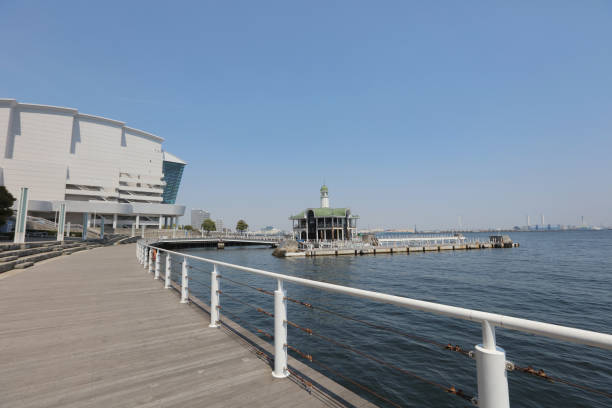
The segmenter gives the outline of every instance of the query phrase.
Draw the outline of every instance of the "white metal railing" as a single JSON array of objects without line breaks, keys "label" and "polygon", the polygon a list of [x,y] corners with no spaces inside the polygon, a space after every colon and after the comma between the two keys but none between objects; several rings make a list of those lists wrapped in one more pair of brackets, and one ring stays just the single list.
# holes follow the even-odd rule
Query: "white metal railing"
[{"label": "white metal railing", "polygon": [[[286,292],[283,286],[284,281],[300,285],[371,300],[458,319],[480,323],[482,327],[482,344],[475,345],[475,357],[477,369],[478,406],[486,408],[502,408],[510,406],[506,373],[507,365],[505,351],[496,344],[495,327],[500,327],[560,340],[612,350],[612,335],[487,312],[414,299],[291,276],[233,264],[169,250],[158,247],[141,240],[136,247],[137,258],[144,267],[158,279],[160,275],[160,254],[164,253],[182,257],[181,303],[189,302],[188,275],[188,258],[213,265],[211,281],[210,327],[218,327],[219,318],[220,298],[218,266],[266,277],[277,280],[277,288],[274,292],[274,366],[273,377],[282,378],[289,376],[287,364],[287,319]],[[166,256],[165,288],[171,287],[170,282],[171,265],[170,256]],[[152,251],[156,251],[155,265],[152,260]]]},{"label": "white metal railing", "polygon": [[[215,239],[253,241],[257,241],[278,243],[286,238],[284,235],[272,234],[238,233],[207,232],[200,230],[190,230],[167,228],[158,228],[158,221],[151,222],[149,221],[141,221],[139,230],[134,232],[143,238],[151,240],[164,240],[175,239],[179,240],[190,239]],[[126,233],[130,233],[130,229],[126,229]]]}]

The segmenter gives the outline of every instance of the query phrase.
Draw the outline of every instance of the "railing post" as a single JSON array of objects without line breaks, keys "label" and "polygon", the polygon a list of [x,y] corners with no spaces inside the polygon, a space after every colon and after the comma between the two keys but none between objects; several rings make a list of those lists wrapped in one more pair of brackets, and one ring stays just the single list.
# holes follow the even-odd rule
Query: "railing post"
[{"label": "railing post", "polygon": [[185,257],[183,261],[182,270],[182,276],[181,299],[180,303],[189,303],[189,299],[188,278],[189,280],[188,271],[188,267],[187,258]]},{"label": "railing post", "polygon": [[155,280],[159,280],[160,279],[161,261],[161,251],[157,250],[155,262],[155,273],[154,278]]},{"label": "railing post", "polygon": [[153,273],[154,271],[154,267],[153,256],[154,252],[153,248],[149,248],[148,265],[148,271],[149,273]]},{"label": "railing post", "polygon": [[213,267],[213,270],[211,274],[211,293],[210,318],[210,322],[209,327],[214,328],[218,327],[217,323],[220,319],[219,318],[220,294],[219,293],[220,287],[216,263]]},{"label": "railing post", "polygon": [[286,294],[283,288],[283,283],[281,279],[278,279],[277,289],[274,293],[274,370],[272,374],[274,378],[286,378],[289,374],[287,367],[287,315],[286,300],[285,298]]},{"label": "railing post", "polygon": [[167,289],[171,288],[171,257],[170,253],[167,253],[166,260],[165,280],[165,285],[163,286]]},{"label": "railing post", "polygon": [[478,407],[483,408],[510,408],[507,377],[505,351],[501,348],[496,346],[495,337],[495,328],[487,321],[482,322],[483,343],[475,346],[475,355],[477,370],[478,396]]},{"label": "railing post", "polygon": [[143,268],[146,269],[148,268],[148,265],[150,253],[149,254],[150,249],[145,246],[145,250],[144,248],[145,253],[143,265]]}]

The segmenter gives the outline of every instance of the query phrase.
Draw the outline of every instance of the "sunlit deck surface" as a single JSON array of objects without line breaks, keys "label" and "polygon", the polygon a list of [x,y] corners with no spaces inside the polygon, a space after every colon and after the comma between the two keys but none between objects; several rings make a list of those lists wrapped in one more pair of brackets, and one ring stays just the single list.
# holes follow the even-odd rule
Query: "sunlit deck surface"
[{"label": "sunlit deck surface", "polygon": [[310,391],[295,375],[285,379],[273,379],[269,364],[255,350],[270,351],[271,346],[230,322],[232,328],[212,329],[208,327],[208,314],[195,304],[181,305],[175,290],[163,289],[162,281],[155,281],[135,259],[135,244],[94,249],[40,263],[28,269],[0,274],[0,406],[5,407],[237,407],[307,407],[374,406],[353,393],[294,359],[289,360],[290,367],[315,385]]}]

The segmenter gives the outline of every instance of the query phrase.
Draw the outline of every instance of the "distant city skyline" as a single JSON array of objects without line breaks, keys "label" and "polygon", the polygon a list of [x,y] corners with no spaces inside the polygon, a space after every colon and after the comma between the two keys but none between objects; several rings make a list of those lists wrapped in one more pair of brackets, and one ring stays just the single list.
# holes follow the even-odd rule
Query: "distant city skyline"
[{"label": "distant city skyline", "polygon": [[189,224],[189,210],[203,207],[230,229],[242,218],[255,230],[270,225],[289,231],[289,216],[298,209],[318,206],[320,185],[327,183],[332,207],[349,207],[360,216],[360,228],[446,228],[461,225],[469,228],[525,226],[527,213],[535,224],[544,213],[546,224],[578,225],[581,215],[589,225],[612,225],[612,75],[612,2],[582,3],[550,0],[541,2],[479,3],[452,2],[428,3],[390,2],[383,5],[357,1],[290,3],[275,1],[234,3],[212,2],[187,3],[180,7],[159,2],[4,2],[0,4],[1,78],[0,98],[69,107],[123,121],[167,139],[163,146],[187,162],[176,203],[188,206],[181,224]]}]

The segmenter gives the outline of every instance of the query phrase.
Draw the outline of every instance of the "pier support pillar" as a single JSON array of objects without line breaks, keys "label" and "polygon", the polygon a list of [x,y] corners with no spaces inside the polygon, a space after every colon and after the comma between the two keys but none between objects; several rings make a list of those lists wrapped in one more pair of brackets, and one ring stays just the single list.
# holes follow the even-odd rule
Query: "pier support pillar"
[{"label": "pier support pillar", "polygon": [[475,346],[475,356],[477,368],[478,398],[478,407],[483,408],[510,408],[506,364],[505,351],[501,348],[496,346],[495,339],[495,329],[489,322],[484,321],[482,325],[483,337],[483,343]]},{"label": "pier support pillar", "polygon": [[113,214],[113,229],[114,231],[117,227],[118,216],[117,214]]},{"label": "pier support pillar", "polygon": [[65,222],[66,210],[66,203],[64,202],[60,203],[57,232],[57,236],[56,237],[57,241],[64,241]]},{"label": "pier support pillar", "polygon": [[188,271],[188,265],[187,258],[184,258],[182,266],[182,272],[181,299],[180,303],[189,303],[189,299],[188,278],[189,280]]},{"label": "pier support pillar", "polygon": [[15,228],[14,239],[14,243],[24,243],[26,234],[27,220],[29,188],[23,186],[20,191],[20,197],[17,203],[17,210]]},{"label": "pier support pillar", "polygon": [[87,240],[87,230],[89,222],[89,213],[83,213],[82,230],[82,239],[83,241]]},{"label": "pier support pillar", "polygon": [[214,328],[220,327],[216,323],[220,320],[219,317],[220,296],[219,293],[220,287],[218,274],[217,269],[217,265],[213,265],[213,270],[211,274],[211,293],[210,322],[209,327]]},{"label": "pier support pillar", "polygon": [[274,370],[272,374],[274,378],[285,378],[289,376],[289,372],[287,366],[287,321],[286,293],[283,288],[283,282],[279,278],[277,290],[274,293]]}]

